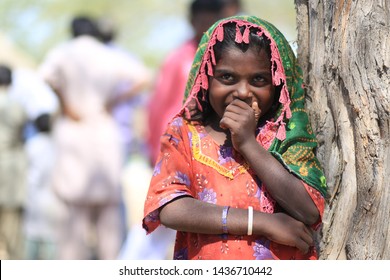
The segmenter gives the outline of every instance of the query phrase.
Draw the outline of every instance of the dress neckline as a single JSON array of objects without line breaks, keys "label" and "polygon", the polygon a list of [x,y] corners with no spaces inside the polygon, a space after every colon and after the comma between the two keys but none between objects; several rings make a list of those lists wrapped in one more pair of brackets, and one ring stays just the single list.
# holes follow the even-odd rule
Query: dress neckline
[{"label": "dress neckline", "polygon": [[[236,152],[232,146],[221,144],[219,143],[208,133],[203,125],[195,125],[189,124],[189,129],[191,133],[192,152],[195,159],[196,160],[214,169],[219,173],[231,179],[241,174],[248,172],[249,166],[242,157],[241,155]],[[203,150],[208,150],[203,145],[206,139],[209,139],[215,146],[219,147],[219,152],[213,156],[209,150],[203,153]],[[219,162],[214,159],[218,157],[221,158],[226,159],[226,161]]]}]

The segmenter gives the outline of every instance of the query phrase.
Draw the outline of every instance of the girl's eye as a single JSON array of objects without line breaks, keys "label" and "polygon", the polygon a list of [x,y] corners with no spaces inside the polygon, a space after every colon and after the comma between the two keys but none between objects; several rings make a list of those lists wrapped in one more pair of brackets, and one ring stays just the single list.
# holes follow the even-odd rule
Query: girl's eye
[{"label": "girl's eye", "polygon": [[230,74],[226,73],[221,75],[221,79],[227,81],[232,81],[233,80],[233,76]]},{"label": "girl's eye", "polygon": [[253,79],[255,83],[261,83],[266,81],[266,79],[262,76],[255,76],[257,77],[253,77],[255,78]]},{"label": "girl's eye", "polygon": [[217,80],[218,80],[223,84],[227,85],[231,85],[235,83],[235,76],[230,73],[224,72],[222,73],[218,73],[216,76]]}]

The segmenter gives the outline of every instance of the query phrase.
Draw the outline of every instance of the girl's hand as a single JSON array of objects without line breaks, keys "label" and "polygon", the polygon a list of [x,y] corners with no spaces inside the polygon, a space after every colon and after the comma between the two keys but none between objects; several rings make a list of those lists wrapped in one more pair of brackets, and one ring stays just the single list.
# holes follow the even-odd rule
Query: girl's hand
[{"label": "girl's hand", "polygon": [[257,123],[260,116],[261,112],[256,101],[249,105],[244,101],[239,99],[234,99],[226,108],[225,112],[220,121],[220,126],[225,129],[229,129],[231,134],[231,138],[233,146],[236,150],[240,151],[243,145],[249,140],[255,139],[255,132]]},{"label": "girl's hand", "polygon": [[273,213],[275,214],[270,214],[270,216],[266,223],[268,223],[264,228],[264,235],[269,239],[277,243],[298,248],[304,254],[308,252],[310,246],[314,245],[313,231],[307,226],[301,222],[284,213]]}]

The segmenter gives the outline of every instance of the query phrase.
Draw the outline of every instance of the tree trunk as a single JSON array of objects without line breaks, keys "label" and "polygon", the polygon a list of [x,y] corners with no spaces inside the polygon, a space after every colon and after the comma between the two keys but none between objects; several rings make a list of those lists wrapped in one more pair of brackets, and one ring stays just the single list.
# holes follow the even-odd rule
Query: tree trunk
[{"label": "tree trunk", "polygon": [[323,218],[324,223],[320,241],[320,259],[390,259],[390,69],[390,0],[295,0],[297,15],[298,37],[298,58],[303,69],[307,92],[307,109],[319,142],[317,154],[324,168],[329,187],[326,211]]}]

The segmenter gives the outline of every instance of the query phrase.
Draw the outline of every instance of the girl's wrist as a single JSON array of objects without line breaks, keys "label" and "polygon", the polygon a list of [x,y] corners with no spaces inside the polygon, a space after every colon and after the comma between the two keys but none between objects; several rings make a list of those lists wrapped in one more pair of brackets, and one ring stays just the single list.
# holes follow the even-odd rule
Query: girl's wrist
[{"label": "girl's wrist", "polygon": [[260,146],[255,137],[250,137],[241,145],[237,148],[237,151],[246,158],[247,158],[247,155],[253,154],[254,151]]},{"label": "girl's wrist", "polygon": [[260,212],[258,211],[253,211],[253,224],[252,235],[255,235],[267,237],[268,235],[267,231],[266,231],[268,224],[268,220],[272,214]]}]

